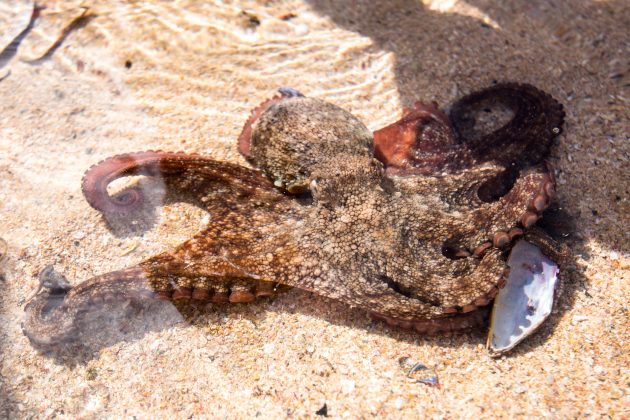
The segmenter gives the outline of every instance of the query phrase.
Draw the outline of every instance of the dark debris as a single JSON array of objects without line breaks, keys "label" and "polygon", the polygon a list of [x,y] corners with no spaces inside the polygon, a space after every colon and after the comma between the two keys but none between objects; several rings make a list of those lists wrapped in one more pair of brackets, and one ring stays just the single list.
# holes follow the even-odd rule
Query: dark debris
[{"label": "dark debris", "polygon": [[328,408],[326,403],[324,403],[322,407],[315,412],[316,415],[319,416],[328,417]]}]

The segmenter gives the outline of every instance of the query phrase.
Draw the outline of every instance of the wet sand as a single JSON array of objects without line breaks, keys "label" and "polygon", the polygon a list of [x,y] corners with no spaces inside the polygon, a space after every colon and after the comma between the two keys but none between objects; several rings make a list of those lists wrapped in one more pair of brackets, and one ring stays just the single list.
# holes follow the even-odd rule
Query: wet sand
[{"label": "wet sand", "polygon": [[[621,418],[630,415],[628,317],[630,250],[630,142],[628,138],[628,50],[629,4],[622,1],[510,2],[330,1],[202,2],[151,2],[52,1],[13,58],[0,71],[0,104],[0,236],[8,243],[0,301],[0,415],[11,417],[253,417],[315,417],[325,404],[329,417],[409,417],[423,414],[436,417],[543,416],[554,417],[607,416]],[[25,303],[38,287],[37,272],[52,263],[74,284],[101,273],[129,266],[191,237],[207,219],[202,211],[184,204],[165,204],[144,221],[106,220],[85,202],[80,191],[81,176],[88,167],[113,154],[152,149],[193,151],[245,165],[235,141],[250,110],[281,86],[290,86],[350,110],[374,130],[398,119],[405,104],[435,100],[443,107],[467,92],[490,85],[494,80],[527,82],[547,91],[566,106],[567,122],[550,158],[557,177],[558,203],[569,223],[567,243],[573,252],[572,262],[562,269],[561,296],[553,314],[541,330],[509,355],[493,360],[485,352],[485,331],[446,337],[424,337],[373,322],[361,311],[296,290],[248,305],[179,307],[156,303],[138,314],[131,308],[118,307],[107,321],[110,325],[80,347],[45,354],[34,349],[19,329]],[[398,360],[405,355],[428,366],[439,375],[440,388],[407,380]],[[69,34],[49,59],[28,64],[48,49],[69,22],[82,13],[82,3],[96,16]],[[10,1],[0,9],[0,22],[11,22],[13,33],[25,24],[22,2]],[[3,32],[0,41],[12,38]]]}]

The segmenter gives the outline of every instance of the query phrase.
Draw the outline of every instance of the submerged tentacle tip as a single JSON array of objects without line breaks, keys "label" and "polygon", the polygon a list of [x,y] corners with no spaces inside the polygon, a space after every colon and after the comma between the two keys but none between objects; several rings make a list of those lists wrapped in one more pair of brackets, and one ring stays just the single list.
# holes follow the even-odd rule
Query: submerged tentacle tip
[{"label": "submerged tentacle tip", "polygon": [[162,154],[165,152],[149,150],[143,152],[129,153],[117,155],[101,161],[97,164],[90,167],[84,174],[81,184],[82,192],[89,205],[96,210],[106,214],[116,214],[125,215],[135,211],[142,205],[144,196],[138,187],[129,187],[113,196],[108,193],[107,188],[110,182],[117,178],[121,172],[134,165],[141,164],[137,162],[143,157]]},{"label": "submerged tentacle tip", "polygon": [[129,187],[118,193],[112,196],[106,191],[88,191],[84,190],[84,195],[91,207],[98,211],[107,215],[116,215],[125,216],[135,212],[140,209],[145,201],[144,196],[139,187]]},{"label": "submerged tentacle tip", "polygon": [[44,291],[36,294],[27,304],[24,309],[24,317],[21,324],[21,328],[24,335],[28,338],[31,343],[41,347],[48,347],[56,345],[66,341],[70,341],[75,329],[73,317],[66,316],[65,312],[59,309],[65,300],[66,292],[59,289],[47,289]]}]

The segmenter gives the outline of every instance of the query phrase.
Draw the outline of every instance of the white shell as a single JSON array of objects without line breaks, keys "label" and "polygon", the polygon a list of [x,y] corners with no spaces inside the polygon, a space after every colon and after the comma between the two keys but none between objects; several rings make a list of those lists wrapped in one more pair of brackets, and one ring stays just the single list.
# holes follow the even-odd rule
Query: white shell
[{"label": "white shell", "polygon": [[539,327],[551,313],[554,297],[554,291],[557,284],[559,268],[557,264],[542,254],[538,247],[522,239],[513,247],[507,263],[510,268],[510,273],[505,287],[499,291],[494,303],[487,346],[492,353],[500,354],[510,350]]}]

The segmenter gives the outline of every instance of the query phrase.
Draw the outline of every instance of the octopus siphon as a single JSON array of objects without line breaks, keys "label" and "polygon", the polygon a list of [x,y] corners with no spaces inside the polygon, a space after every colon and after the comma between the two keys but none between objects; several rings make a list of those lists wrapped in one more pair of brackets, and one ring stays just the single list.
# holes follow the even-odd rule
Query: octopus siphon
[{"label": "octopus siphon", "polygon": [[219,161],[195,154],[154,151],[121,154],[104,160],[86,171],[81,188],[90,206],[104,214],[128,215],[139,209],[147,197],[137,185],[110,196],[106,187],[117,178],[140,175],[161,177],[168,190],[185,192],[186,199],[210,213],[210,223],[198,234],[176,247],[131,267],[100,275],[72,286],[59,274],[43,275],[39,292],[26,306],[22,330],[34,344],[46,346],[77,340],[79,322],[87,311],[110,302],[155,299],[205,301],[219,303],[243,303],[274,294],[288,286],[298,288],[360,308],[387,324],[427,334],[465,330],[482,325],[487,319],[487,308],[505,283],[508,273],[507,257],[520,236],[537,245],[553,260],[558,246],[535,224],[555,196],[555,179],[546,160],[554,139],[561,133],[564,117],[563,107],[549,95],[527,84],[500,83],[460,98],[444,112],[434,103],[419,103],[404,109],[402,119],[372,133],[358,118],[334,104],[285,88],[253,110],[238,139],[238,149],[252,167]]}]

